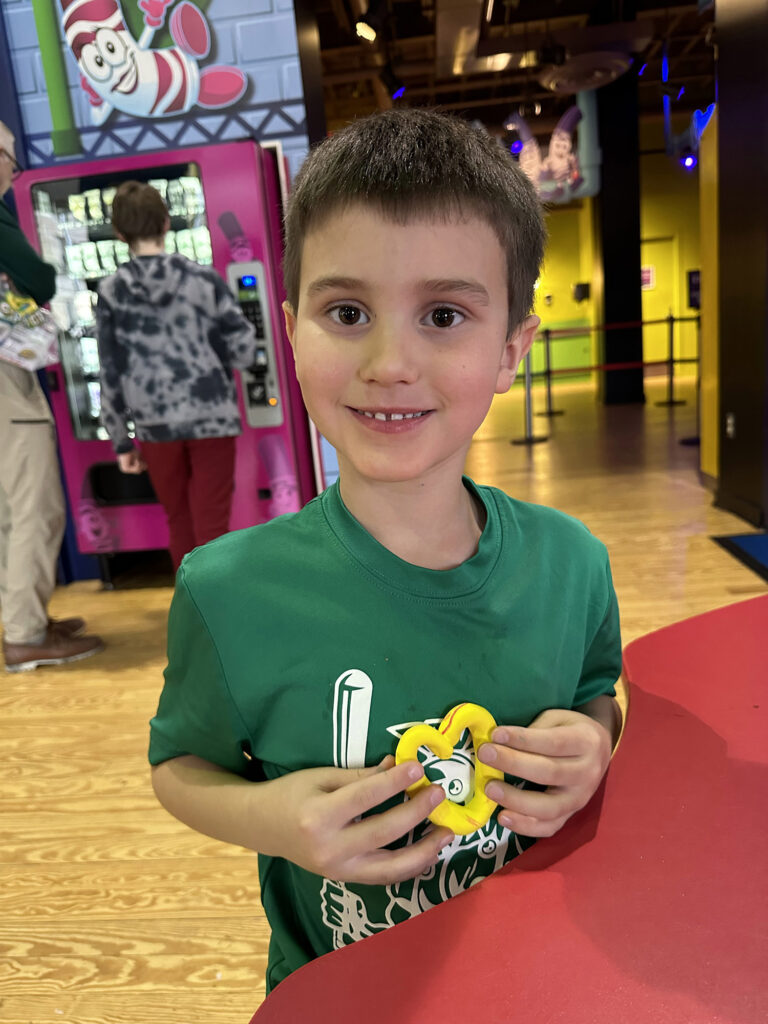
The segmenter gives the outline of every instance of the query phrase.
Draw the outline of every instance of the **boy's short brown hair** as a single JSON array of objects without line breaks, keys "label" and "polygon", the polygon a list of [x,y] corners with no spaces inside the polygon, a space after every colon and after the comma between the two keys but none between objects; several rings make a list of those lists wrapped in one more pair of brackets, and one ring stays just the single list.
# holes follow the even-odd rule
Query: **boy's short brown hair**
[{"label": "boy's short brown hair", "polygon": [[113,198],[111,215],[113,228],[124,237],[128,245],[133,245],[136,241],[161,238],[165,232],[168,210],[159,192],[151,185],[134,181],[127,181],[119,186]]},{"label": "boy's short brown hair", "polygon": [[475,215],[488,223],[497,235],[506,259],[510,334],[530,312],[546,239],[542,208],[533,186],[504,148],[486,132],[457,117],[432,110],[406,109],[378,113],[349,124],[316,147],[301,167],[289,197],[285,221],[286,239],[284,273],[287,298],[295,312],[298,308],[302,252],[306,236],[339,210],[358,204],[375,207],[382,215],[398,224],[425,217],[449,218]]}]

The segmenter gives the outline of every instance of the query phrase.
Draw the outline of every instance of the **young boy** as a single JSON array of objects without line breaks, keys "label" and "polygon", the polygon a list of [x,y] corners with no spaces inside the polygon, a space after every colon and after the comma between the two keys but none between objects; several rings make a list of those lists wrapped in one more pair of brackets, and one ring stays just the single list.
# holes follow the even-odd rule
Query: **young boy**
[{"label": "young boy", "polygon": [[[227,532],[234,484],[235,446],[241,427],[232,368],[245,368],[255,363],[257,344],[254,330],[214,268],[200,265],[177,253],[165,253],[165,238],[170,222],[167,208],[156,188],[132,180],[118,187],[112,206],[112,224],[119,238],[128,243],[133,258],[100,284],[96,315],[101,374],[101,418],[117,454],[120,469],[128,474],[148,470],[156,495],[167,513],[170,551],[176,569],[187,552]],[[135,448],[128,432],[128,420],[132,418],[142,451]]]},{"label": "young boy", "polygon": [[[272,929],[267,987],[310,959],[397,923],[461,891],[520,853],[535,837],[551,835],[592,796],[606,769],[619,726],[613,687],[621,667],[618,616],[606,550],[582,525],[559,512],[518,502],[462,476],[467,450],[496,393],[506,393],[539,325],[530,310],[545,237],[540,207],[530,184],[493,139],[452,117],[417,110],[389,112],[356,122],[322,143],[305,162],[295,184],[286,219],[286,324],[305,401],[313,421],[339,452],[340,480],[297,514],[229,536],[184,560],[170,616],[168,670],[149,746],[155,792],[168,811],[205,834],[259,851],[262,898]],[[406,800],[403,791],[425,773],[421,763],[392,761],[398,738],[413,722],[436,722],[463,700],[484,705],[500,724],[478,757],[506,774],[485,788],[499,806],[487,826],[459,837],[425,819],[446,793],[460,801],[472,794],[472,745],[465,742],[448,762],[430,759],[430,779],[444,778]]]}]

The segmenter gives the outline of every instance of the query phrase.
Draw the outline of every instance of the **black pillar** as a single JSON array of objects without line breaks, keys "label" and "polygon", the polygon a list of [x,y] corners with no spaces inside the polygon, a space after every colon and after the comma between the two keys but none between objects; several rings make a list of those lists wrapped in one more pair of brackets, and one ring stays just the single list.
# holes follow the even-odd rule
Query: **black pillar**
[{"label": "black pillar", "polygon": [[294,0],[294,15],[296,20],[299,55],[307,120],[307,131],[310,145],[316,144],[324,139],[326,135],[320,43],[315,5],[309,0]]},{"label": "black pillar", "polygon": [[716,502],[758,526],[768,523],[768,272],[768,20],[765,0],[731,0],[716,6],[718,57],[718,89],[719,291],[720,461]]},{"label": "black pillar", "polygon": [[[611,84],[597,90],[599,141],[602,155],[601,186],[596,205],[599,250],[601,254],[603,286],[603,317],[606,324],[640,322],[642,317],[640,231],[640,199],[637,76],[631,69]],[[645,401],[643,367],[604,371],[601,383],[601,398],[607,404]],[[640,362],[643,357],[642,327],[607,330],[603,335],[602,360],[606,363]]]}]

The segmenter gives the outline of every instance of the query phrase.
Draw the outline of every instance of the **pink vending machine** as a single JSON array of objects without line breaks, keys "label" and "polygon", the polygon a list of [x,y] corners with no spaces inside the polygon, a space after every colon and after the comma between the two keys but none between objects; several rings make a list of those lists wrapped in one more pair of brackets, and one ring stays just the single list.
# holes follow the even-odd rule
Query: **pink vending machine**
[{"label": "pink vending machine", "polygon": [[202,263],[212,263],[226,281],[254,324],[261,344],[254,369],[237,374],[243,430],[237,444],[235,489],[230,528],[243,528],[298,509],[317,493],[313,451],[317,451],[293,371],[293,363],[282,320],[280,153],[250,140],[35,170],[23,174],[15,189],[20,222],[28,237],[37,239],[44,258],[58,267],[57,294],[51,305],[60,327],[61,363],[51,368],[48,378],[69,500],[81,553],[99,555],[164,548],[168,539],[165,518],[146,475],[131,476],[120,473],[100,419],[99,365],[94,318],[97,282],[130,256],[126,245],[115,238],[110,221],[111,200],[119,183],[132,179],[152,183],[163,195],[172,218],[166,246]]}]

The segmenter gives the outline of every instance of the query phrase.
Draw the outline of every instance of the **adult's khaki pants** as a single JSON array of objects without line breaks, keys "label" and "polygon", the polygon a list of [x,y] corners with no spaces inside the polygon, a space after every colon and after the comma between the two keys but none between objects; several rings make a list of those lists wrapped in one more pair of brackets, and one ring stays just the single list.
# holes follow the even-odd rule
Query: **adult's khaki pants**
[{"label": "adult's khaki pants", "polygon": [[3,363],[0,367],[0,613],[6,643],[26,643],[45,633],[48,617],[47,606],[55,585],[57,560],[65,525],[65,511],[56,452],[55,430],[47,403],[35,375]]}]

